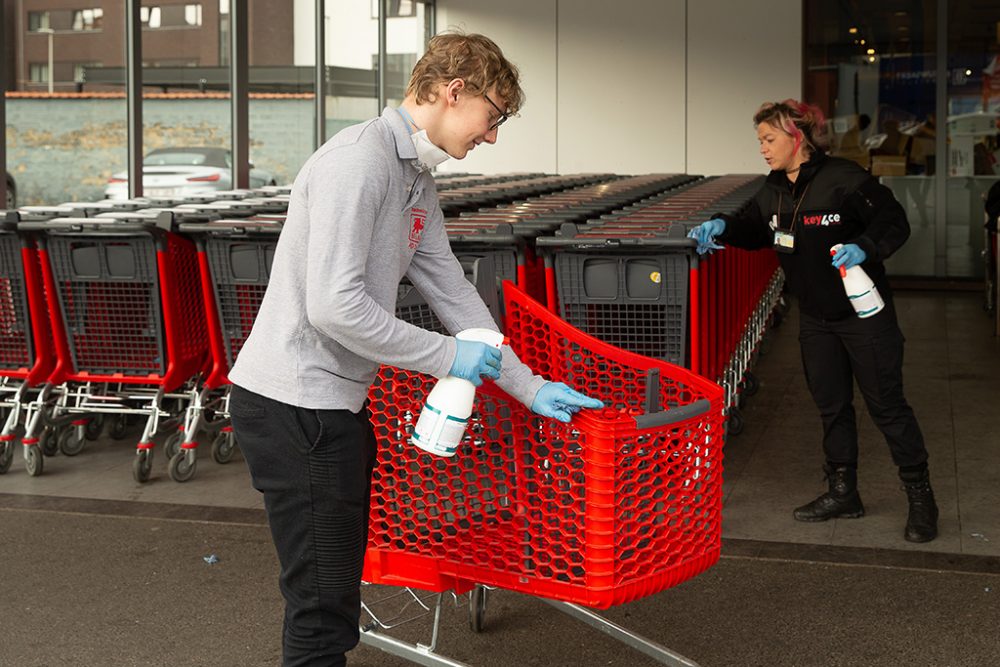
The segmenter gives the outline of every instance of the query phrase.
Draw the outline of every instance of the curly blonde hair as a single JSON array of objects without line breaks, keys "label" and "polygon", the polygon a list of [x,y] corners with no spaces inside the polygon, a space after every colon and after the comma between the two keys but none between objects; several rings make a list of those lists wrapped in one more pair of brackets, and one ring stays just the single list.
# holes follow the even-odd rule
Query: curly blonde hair
[{"label": "curly blonde hair", "polygon": [[825,150],[828,140],[825,117],[821,109],[817,106],[791,99],[787,99],[781,102],[769,102],[762,104],[754,116],[753,120],[755,128],[765,122],[781,129],[796,140],[796,151],[799,144],[804,141],[811,150]]},{"label": "curly blonde hair", "polygon": [[436,96],[435,90],[438,85],[460,77],[465,83],[465,91],[473,95],[485,94],[495,85],[497,95],[506,101],[506,114],[514,116],[524,104],[524,93],[520,86],[518,69],[505,58],[501,50],[491,39],[480,34],[467,34],[457,31],[450,31],[435,36],[429,41],[427,50],[414,67],[406,92],[407,96],[413,94],[418,104],[426,102],[434,103]]}]

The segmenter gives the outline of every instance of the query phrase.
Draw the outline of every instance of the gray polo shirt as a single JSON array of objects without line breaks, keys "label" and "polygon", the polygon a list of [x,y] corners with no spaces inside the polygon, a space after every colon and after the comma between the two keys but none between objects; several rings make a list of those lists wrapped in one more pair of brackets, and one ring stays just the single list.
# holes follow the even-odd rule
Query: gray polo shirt
[{"label": "gray polo shirt", "polygon": [[[229,374],[230,380],[243,388],[281,402],[307,408],[360,410],[380,363],[442,377],[448,374],[456,353],[456,339],[411,325],[395,317],[397,288],[404,274],[418,287],[448,330],[453,333],[470,327],[498,328],[450,248],[432,175],[415,167],[416,153],[406,125],[397,110],[386,108],[379,118],[341,130],[308,159],[294,181],[287,217],[277,244],[269,284],[250,335]],[[546,379],[533,374],[508,347],[504,347],[500,387],[528,406]]]}]

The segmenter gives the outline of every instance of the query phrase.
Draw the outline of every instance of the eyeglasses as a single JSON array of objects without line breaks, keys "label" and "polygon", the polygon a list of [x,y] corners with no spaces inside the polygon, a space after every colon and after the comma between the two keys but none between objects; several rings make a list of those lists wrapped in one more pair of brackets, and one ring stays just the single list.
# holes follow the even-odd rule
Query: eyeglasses
[{"label": "eyeglasses", "polygon": [[506,112],[502,111],[498,105],[484,92],[483,96],[496,111],[499,115],[498,119],[492,123],[487,132],[490,132],[496,129],[508,120],[509,117]]}]

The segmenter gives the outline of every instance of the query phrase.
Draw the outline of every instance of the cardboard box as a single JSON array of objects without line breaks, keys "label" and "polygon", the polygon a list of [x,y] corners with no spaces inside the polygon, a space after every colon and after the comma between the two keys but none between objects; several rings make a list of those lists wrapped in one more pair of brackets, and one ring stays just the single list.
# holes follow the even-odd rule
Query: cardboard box
[{"label": "cardboard box", "polygon": [[899,156],[877,155],[871,157],[871,173],[875,176],[901,176],[906,174],[906,156]]},{"label": "cardboard box", "polygon": [[853,149],[839,149],[831,151],[831,155],[847,159],[857,163],[862,167],[866,169],[870,168],[870,157],[868,151],[861,148],[857,148]]}]

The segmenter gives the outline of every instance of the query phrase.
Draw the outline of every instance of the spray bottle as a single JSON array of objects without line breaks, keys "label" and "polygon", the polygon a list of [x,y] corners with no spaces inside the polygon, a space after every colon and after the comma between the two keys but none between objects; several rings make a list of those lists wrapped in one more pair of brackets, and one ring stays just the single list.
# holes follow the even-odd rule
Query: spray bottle
[{"label": "spray bottle", "polygon": [[[873,282],[866,272],[858,265],[849,268],[839,267],[840,274],[842,278],[847,295],[858,316],[862,318],[872,317],[884,308],[884,303]],[[830,249],[831,257],[841,248],[843,244],[837,244]]]},{"label": "spray bottle", "polygon": [[[453,456],[465,433],[467,422],[472,410],[475,394],[475,385],[469,381],[455,376],[448,376],[439,380],[429,394],[414,429],[411,439],[412,443],[430,453],[442,456]],[[508,342],[507,338],[497,331],[481,328],[465,329],[457,334],[456,338],[468,341],[478,341],[499,349]]]}]

